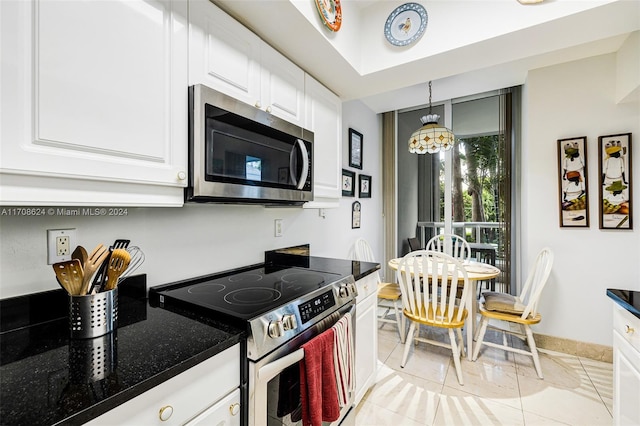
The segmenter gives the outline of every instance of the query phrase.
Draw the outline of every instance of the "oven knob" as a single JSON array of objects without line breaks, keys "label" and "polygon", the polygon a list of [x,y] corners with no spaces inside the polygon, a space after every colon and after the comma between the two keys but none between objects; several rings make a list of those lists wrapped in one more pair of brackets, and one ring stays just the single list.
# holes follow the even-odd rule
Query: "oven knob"
[{"label": "oven knob", "polygon": [[269,323],[268,330],[268,335],[272,338],[276,338],[281,337],[284,333],[284,329],[285,331],[282,321],[272,321]]},{"label": "oven knob", "polygon": [[339,289],[339,295],[341,298],[345,298],[349,296],[350,294],[349,288],[345,285],[347,284],[342,284]]},{"label": "oven knob", "polygon": [[293,330],[297,328],[297,322],[294,314],[288,314],[283,316],[282,321],[284,330]]}]

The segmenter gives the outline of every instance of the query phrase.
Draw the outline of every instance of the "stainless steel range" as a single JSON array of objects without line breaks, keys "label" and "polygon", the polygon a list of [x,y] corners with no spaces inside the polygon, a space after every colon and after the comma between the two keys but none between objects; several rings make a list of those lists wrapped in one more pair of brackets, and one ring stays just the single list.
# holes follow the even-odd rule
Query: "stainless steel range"
[{"label": "stainless steel range", "polygon": [[[292,425],[301,424],[300,409],[295,393],[297,365],[303,356],[301,345],[332,326],[349,311],[355,319],[355,300],[357,292],[353,276],[315,270],[302,266],[282,266],[267,265],[192,283],[187,282],[153,288],[153,292],[158,299],[159,305],[164,308],[192,309],[223,322],[245,328],[247,332],[247,363],[248,395],[245,402],[248,407],[248,424],[253,426],[264,425]],[[339,420],[333,423],[338,425],[345,417],[351,418],[349,406],[344,407]]]}]

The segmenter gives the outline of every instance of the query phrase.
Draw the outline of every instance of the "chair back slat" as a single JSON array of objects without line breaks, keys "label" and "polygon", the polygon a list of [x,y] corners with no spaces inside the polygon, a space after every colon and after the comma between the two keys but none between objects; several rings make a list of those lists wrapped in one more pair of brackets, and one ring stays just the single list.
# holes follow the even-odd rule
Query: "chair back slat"
[{"label": "chair back slat", "polygon": [[471,257],[471,250],[467,241],[463,238],[454,234],[444,234],[440,235],[437,235],[428,241],[425,248],[427,250],[436,251],[445,253],[459,260],[469,262]]},{"label": "chair back slat", "polygon": [[[372,250],[366,239],[358,238],[355,242],[352,251],[352,256],[351,256],[354,260],[377,263],[374,255]],[[375,271],[374,274],[377,282],[379,285],[382,281],[380,277],[379,271]]]},{"label": "chair back slat", "polygon": [[[442,323],[449,323],[453,321],[461,321],[465,312],[469,282],[467,272],[459,261],[447,254],[436,251],[418,250],[408,254],[400,261],[397,271],[397,277],[401,290],[404,310],[417,317],[426,318],[433,322]],[[462,299],[456,299],[459,286],[463,288]]]},{"label": "chair back slat", "polygon": [[527,304],[521,318],[525,319],[530,316],[536,316],[538,312],[537,308],[540,296],[549,278],[553,263],[554,257],[553,252],[548,248],[543,248],[537,256],[533,266],[530,271],[519,298],[522,303]]}]

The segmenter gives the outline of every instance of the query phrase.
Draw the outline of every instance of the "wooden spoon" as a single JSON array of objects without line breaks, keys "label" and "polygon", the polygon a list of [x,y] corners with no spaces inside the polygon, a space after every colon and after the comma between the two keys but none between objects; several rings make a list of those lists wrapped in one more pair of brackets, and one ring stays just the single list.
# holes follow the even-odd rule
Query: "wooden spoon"
[{"label": "wooden spoon", "polygon": [[109,250],[100,243],[92,252],[88,257],[85,263],[84,275],[82,283],[82,289],[80,294],[85,295],[88,293],[91,278],[96,271],[109,255]]},{"label": "wooden spoon", "polygon": [[81,293],[84,274],[82,266],[77,258],[72,260],[54,264],[53,268],[59,283],[71,295],[80,295]]},{"label": "wooden spoon", "polygon": [[83,269],[88,258],[88,255],[86,249],[82,246],[77,246],[75,250],[73,252],[71,256],[72,259],[78,259],[83,267]]},{"label": "wooden spoon", "polygon": [[123,249],[115,249],[112,253],[109,261],[109,265],[107,273],[107,282],[105,287],[105,291],[113,290],[117,285],[118,281],[118,277],[126,270],[130,262],[131,257],[127,250]]}]

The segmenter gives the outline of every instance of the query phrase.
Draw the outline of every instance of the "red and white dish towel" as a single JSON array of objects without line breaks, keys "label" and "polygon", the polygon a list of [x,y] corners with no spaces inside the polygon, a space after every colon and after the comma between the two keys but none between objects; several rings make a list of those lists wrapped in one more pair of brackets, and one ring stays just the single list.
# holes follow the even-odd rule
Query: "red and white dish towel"
[{"label": "red and white dish towel", "polygon": [[353,338],[351,326],[352,316],[348,312],[332,327],[301,346],[304,351],[304,357],[300,362],[300,386],[303,426],[321,426],[322,422],[333,422],[339,418],[341,408],[347,405],[354,386],[354,357]]},{"label": "red and white dish towel", "polygon": [[339,406],[343,407],[347,405],[349,401],[349,394],[353,391],[354,379],[354,356],[353,339],[351,327],[351,314],[347,313],[333,326],[334,334],[334,348],[333,353]]}]

